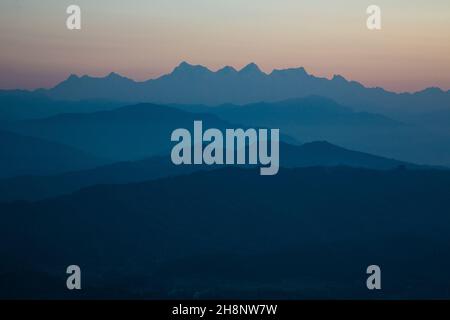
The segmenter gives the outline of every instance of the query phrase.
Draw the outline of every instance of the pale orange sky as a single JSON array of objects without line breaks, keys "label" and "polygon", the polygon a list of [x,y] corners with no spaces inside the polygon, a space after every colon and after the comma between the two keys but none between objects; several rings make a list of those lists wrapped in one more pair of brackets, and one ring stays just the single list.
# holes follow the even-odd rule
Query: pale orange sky
[{"label": "pale orange sky", "polygon": [[[340,74],[349,79],[358,81],[368,86],[379,86],[396,91],[414,91],[433,86],[450,89],[450,0],[374,0],[309,1],[289,0],[100,0],[96,1],[80,0],[3,0],[0,4],[0,89],[50,87],[65,79],[70,73],[102,76],[114,71],[139,81],[154,78],[169,72],[182,61],[204,65],[214,70],[230,64],[238,69],[250,62],[255,62],[266,72],[282,68],[304,66],[308,72],[318,76],[330,77],[334,74]],[[68,31],[65,25],[66,9],[69,4],[78,4],[82,11],[82,31]],[[366,27],[366,8],[371,4],[380,5],[382,12],[382,31],[369,31]]]}]

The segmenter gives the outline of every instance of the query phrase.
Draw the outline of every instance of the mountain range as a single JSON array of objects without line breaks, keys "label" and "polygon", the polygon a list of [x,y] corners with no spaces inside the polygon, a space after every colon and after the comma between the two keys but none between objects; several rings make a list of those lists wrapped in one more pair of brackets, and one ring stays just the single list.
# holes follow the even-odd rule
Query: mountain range
[{"label": "mountain range", "polygon": [[[239,71],[229,66],[215,71],[183,62],[169,74],[156,79],[138,82],[115,73],[102,78],[72,75],[52,89],[0,91],[0,298],[141,298],[150,299],[247,298],[251,299],[368,298],[449,298],[450,170],[431,165],[450,165],[450,131],[447,120],[450,114],[450,92],[432,87],[416,93],[393,93],[380,88],[369,88],[338,75],[330,79],[315,77],[302,68],[279,70],[266,74],[253,62]],[[169,155],[174,143],[169,139],[174,129],[191,129],[195,120],[202,120],[204,128],[279,128],[281,133],[279,173],[273,176],[260,176],[257,167],[248,165],[236,166],[173,165]],[[381,293],[366,290],[366,266],[376,263],[383,269],[383,289]],[[83,272],[83,291],[65,290],[66,267],[71,264],[81,265]]]},{"label": "mountain range", "polygon": [[282,140],[291,144],[297,144],[301,142],[326,141],[347,148],[381,156],[415,163],[444,166],[450,165],[450,150],[440,146],[450,144],[450,133],[434,130],[414,124],[408,124],[378,113],[356,111],[349,107],[341,105],[331,99],[318,96],[317,95],[270,103],[264,102],[240,106],[230,104],[213,107],[202,105],[163,105],[147,103],[121,106],[111,109],[95,111],[96,107],[106,107],[95,103],[84,102],[94,107],[91,113],[84,112],[86,106],[78,113],[64,113],[65,103],[61,104],[61,113],[53,116],[18,120],[11,119],[0,124],[3,130],[59,143],[81,150],[112,162],[143,159],[155,155],[167,155],[171,147],[167,140],[173,130],[179,128],[190,128],[194,120],[202,120],[206,127],[212,127],[220,129],[258,127],[277,128],[281,130]]},{"label": "mountain range", "polygon": [[[212,107],[201,105],[171,105],[177,108],[191,112],[209,113],[229,122],[261,127],[278,128],[284,133],[298,140],[305,142],[323,140],[351,149],[405,161],[446,166],[450,164],[450,150],[440,147],[444,145],[450,145],[450,131],[442,129],[445,118],[441,112],[433,112],[419,120],[419,115],[409,116],[408,120],[417,119],[411,123],[398,120],[380,113],[357,111],[347,106],[342,105],[331,99],[319,96],[308,96],[306,97],[274,102],[262,102],[245,105],[238,105],[228,104]],[[440,118],[440,126],[435,125]],[[422,125],[418,122],[426,123],[426,125]]]},{"label": "mountain range", "polygon": [[96,155],[99,157],[113,161],[137,160],[149,157],[153,155],[165,155],[170,153],[171,147],[170,138],[172,131],[178,128],[192,128],[194,120],[202,120],[205,128],[216,128],[221,129],[233,127],[228,123],[210,114],[194,114],[166,106],[151,104],[138,104],[118,108],[113,110],[101,111],[89,113],[67,113],[41,119],[35,119],[9,123],[4,125],[8,130],[68,145]]},{"label": "mountain range", "polygon": [[50,89],[39,91],[53,98],[68,100],[99,99],[133,102],[149,102],[167,104],[173,103],[217,105],[229,103],[238,104],[245,104],[261,102],[272,102],[315,95],[327,97],[341,104],[349,106],[356,110],[399,115],[450,108],[450,91],[444,91],[438,88],[429,88],[413,93],[396,93],[387,91],[381,88],[368,88],[355,81],[350,81],[339,75],[335,75],[330,79],[317,77],[307,73],[303,67],[280,70],[275,70],[268,74],[262,72],[256,64],[252,63],[238,71],[228,66],[214,72],[203,66],[183,62],[170,73],[158,78],[140,82],[124,77],[116,73],[112,73],[102,78],[97,78],[85,75],[80,77],[72,74],[64,81]]},{"label": "mountain range", "polygon": [[214,107],[210,107],[202,105],[170,105],[183,110],[193,112],[210,113],[232,123],[244,123],[249,126],[264,126],[276,128],[291,126],[350,126],[391,127],[403,125],[400,122],[378,113],[360,112],[355,111],[351,108],[339,104],[331,99],[318,96],[309,96],[305,97],[274,102],[262,102],[244,105],[240,105],[226,104]]}]

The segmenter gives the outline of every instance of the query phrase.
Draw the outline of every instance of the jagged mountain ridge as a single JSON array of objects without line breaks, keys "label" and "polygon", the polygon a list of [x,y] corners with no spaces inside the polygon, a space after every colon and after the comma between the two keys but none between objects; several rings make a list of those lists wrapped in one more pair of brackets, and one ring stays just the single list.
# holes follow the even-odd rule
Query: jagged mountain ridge
[{"label": "jagged mountain ridge", "polygon": [[360,110],[397,113],[402,112],[417,112],[437,109],[450,108],[450,92],[435,88],[429,88],[413,93],[395,93],[379,88],[368,88],[355,81],[350,81],[339,75],[335,75],[330,79],[317,77],[308,73],[303,67],[278,70],[274,70],[269,74],[263,73],[256,64],[252,63],[238,71],[234,67],[227,66],[215,72],[201,65],[193,65],[183,62],[170,73],[158,78],[140,82],[124,77],[116,73],[111,73],[105,77],[97,78],[85,75],[81,77],[73,75],[53,88],[42,91],[54,98],[71,100],[90,99],[101,99],[118,100],[132,102],[145,102],[218,105],[226,103],[243,104],[254,103],[263,101],[270,102],[314,95],[319,95],[333,99],[340,103]]}]

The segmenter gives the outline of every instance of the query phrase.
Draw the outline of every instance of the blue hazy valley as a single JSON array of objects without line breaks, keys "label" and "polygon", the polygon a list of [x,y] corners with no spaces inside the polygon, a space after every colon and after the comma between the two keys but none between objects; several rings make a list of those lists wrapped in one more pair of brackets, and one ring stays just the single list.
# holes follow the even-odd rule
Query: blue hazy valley
[{"label": "blue hazy valley", "polygon": [[[393,93],[380,88],[368,88],[337,75],[331,79],[314,77],[301,67],[264,74],[254,63],[238,71],[228,66],[216,72],[182,62],[173,72],[157,79],[139,82],[112,73],[102,78],[72,75],[52,89],[0,91],[0,297],[9,298],[259,298],[448,298],[450,283],[448,252],[450,248],[450,93],[434,87],[413,93]],[[280,171],[275,177],[261,177],[255,165],[174,166],[170,158],[170,133],[177,128],[191,128],[194,121],[202,121],[205,128],[280,128]],[[68,292],[65,288],[65,267],[76,262],[85,270],[86,284],[82,293]],[[382,266],[385,286],[382,293],[368,292],[365,286],[365,268],[373,262]]]}]

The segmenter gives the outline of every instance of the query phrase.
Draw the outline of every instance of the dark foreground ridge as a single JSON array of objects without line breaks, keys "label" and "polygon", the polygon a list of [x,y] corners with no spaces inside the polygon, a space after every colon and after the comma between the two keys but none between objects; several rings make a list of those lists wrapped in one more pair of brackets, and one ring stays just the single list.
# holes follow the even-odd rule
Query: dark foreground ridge
[{"label": "dark foreground ridge", "polygon": [[[446,171],[402,169],[383,171],[342,167],[319,168],[284,169],[276,176],[261,178],[254,169],[230,168],[126,185],[109,185],[90,187],[70,195],[33,203],[18,203],[0,206],[3,218],[0,228],[0,251],[4,259],[0,270],[1,288],[0,296],[9,297],[162,298],[354,298],[448,298],[450,258],[448,260],[450,225],[450,173]],[[75,293],[67,291],[65,284],[65,268],[72,264],[80,264],[85,276],[83,291]],[[377,293],[369,292],[366,287],[366,267],[372,264],[381,265],[383,272],[383,290]]]}]

